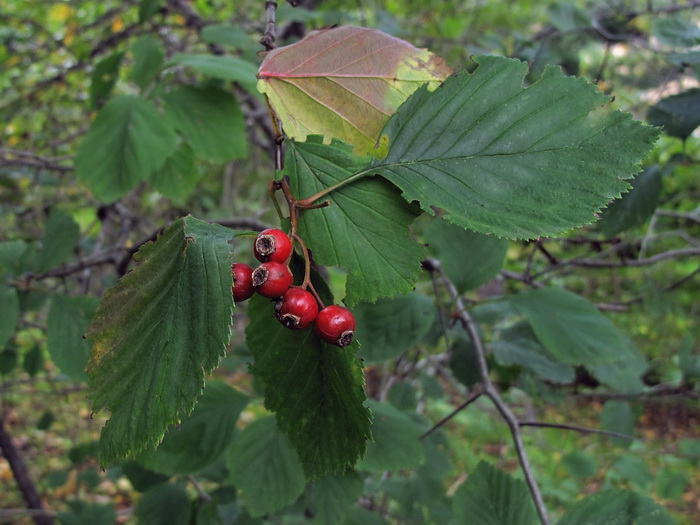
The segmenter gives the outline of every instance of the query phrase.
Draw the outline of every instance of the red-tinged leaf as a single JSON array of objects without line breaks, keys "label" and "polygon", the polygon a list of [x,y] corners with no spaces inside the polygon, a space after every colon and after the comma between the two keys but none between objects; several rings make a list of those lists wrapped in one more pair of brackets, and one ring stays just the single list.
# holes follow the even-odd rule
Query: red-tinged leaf
[{"label": "red-tinged leaf", "polygon": [[424,49],[419,49],[404,41],[377,30],[352,26],[343,26],[313,32],[297,43],[271,51],[260,66],[258,89],[266,95],[272,107],[282,122],[286,135],[299,141],[304,141],[307,135],[320,134],[329,142],[333,137],[353,144],[355,153],[367,153],[375,151],[376,144],[381,130],[393,113],[416,89],[427,83],[430,90],[435,89],[452,71],[441,58]]}]

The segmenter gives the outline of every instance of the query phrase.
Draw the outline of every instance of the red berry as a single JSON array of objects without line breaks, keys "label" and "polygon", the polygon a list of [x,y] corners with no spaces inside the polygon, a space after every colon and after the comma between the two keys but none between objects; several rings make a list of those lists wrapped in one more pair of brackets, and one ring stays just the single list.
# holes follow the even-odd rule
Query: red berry
[{"label": "red berry", "polygon": [[278,302],[276,306],[276,315],[278,320],[286,327],[299,330],[306,328],[312,324],[318,313],[318,304],[314,296],[309,292],[299,287],[291,287]]},{"label": "red berry", "polygon": [[356,325],[353,314],[345,308],[338,305],[332,305],[325,308],[318,313],[315,323],[315,330],[320,338],[329,343],[334,344],[340,347],[345,347],[352,343],[354,332]]},{"label": "red berry", "polygon": [[257,259],[262,262],[273,261],[281,263],[286,262],[292,252],[292,242],[285,232],[278,229],[266,229],[259,233],[256,238],[254,244],[254,254]]},{"label": "red berry", "polygon": [[282,263],[271,261],[262,264],[252,272],[252,283],[256,292],[265,297],[270,298],[276,298],[282,296],[293,283],[293,276],[288,266]]},{"label": "red berry", "polygon": [[252,274],[253,270],[247,265],[243,263],[233,263],[231,269],[234,283],[232,289],[234,300],[236,302],[241,302],[250,298],[254,292],[252,280]]}]

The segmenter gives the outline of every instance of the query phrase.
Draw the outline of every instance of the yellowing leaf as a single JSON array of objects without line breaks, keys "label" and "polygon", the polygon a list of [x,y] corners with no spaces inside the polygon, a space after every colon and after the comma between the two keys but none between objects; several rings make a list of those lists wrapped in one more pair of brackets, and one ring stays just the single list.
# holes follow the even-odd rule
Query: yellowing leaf
[{"label": "yellowing leaf", "polygon": [[73,9],[66,3],[59,3],[54,5],[49,9],[48,16],[49,20],[57,22],[65,22],[71,17],[73,13]]},{"label": "yellowing leaf", "polygon": [[112,23],[111,29],[113,33],[121,32],[124,28],[124,23],[121,17],[115,17]]},{"label": "yellowing leaf", "polygon": [[271,51],[260,66],[258,90],[266,95],[271,106],[282,123],[286,136],[303,142],[307,135],[318,134],[323,136],[328,144],[333,137],[353,144],[355,153],[369,153],[373,151],[381,130],[392,114],[417,89],[427,82],[431,90],[435,89],[452,71],[441,58],[424,49],[419,49],[404,41],[377,30],[352,26],[343,26],[313,32],[297,43]]}]

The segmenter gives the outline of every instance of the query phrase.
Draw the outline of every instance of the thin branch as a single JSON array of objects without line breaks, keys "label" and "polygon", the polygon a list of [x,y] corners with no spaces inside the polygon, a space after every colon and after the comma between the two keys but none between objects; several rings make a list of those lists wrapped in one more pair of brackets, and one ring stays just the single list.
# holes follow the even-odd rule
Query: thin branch
[{"label": "thin branch", "polygon": [[686,220],[698,223],[700,223],[700,215],[697,209],[691,212],[680,212],[669,210],[658,209],[654,212],[656,216],[660,216],[669,217],[682,220]]},{"label": "thin branch", "polygon": [[0,522],[9,519],[14,523],[18,519],[26,516],[37,517],[42,517],[53,518],[57,516],[56,512],[42,509],[21,509],[0,509]]},{"label": "thin branch", "polygon": [[260,40],[260,44],[264,46],[267,51],[269,51],[275,48],[275,21],[276,17],[277,3],[275,0],[267,0],[265,4],[266,10],[266,28],[263,36]]},{"label": "thin branch", "polygon": [[694,247],[666,251],[645,258],[631,259],[623,259],[618,261],[594,259],[574,259],[563,261],[556,265],[553,265],[539,273],[535,277],[570,266],[590,268],[612,268],[641,267],[650,266],[665,260],[700,256],[700,248]]},{"label": "thin branch", "polygon": [[[41,280],[49,278],[66,277],[93,267],[110,264],[117,266],[124,264],[124,260],[130,261],[132,256],[147,242],[156,240],[158,233],[163,229],[160,228],[149,236],[127,248],[121,242],[116,246],[100,251],[71,263],[64,264],[40,274],[27,273],[23,275],[20,282],[15,284],[20,285],[35,280]],[[225,219],[216,223],[231,229],[244,229],[256,231],[260,231],[271,226],[255,219],[242,217]]]},{"label": "thin branch", "polygon": [[529,421],[524,422],[522,421],[518,423],[522,427],[529,427],[550,428],[576,431],[582,433],[592,433],[627,439],[639,439],[634,436],[616,432],[577,426],[565,424],[547,423],[545,422]]},{"label": "thin branch", "polygon": [[64,158],[55,158],[44,156],[31,152],[19,150],[15,150],[8,148],[0,148],[0,167],[27,167],[44,169],[52,171],[65,172],[70,172],[74,169],[72,165],[67,165],[61,163],[68,159]]},{"label": "thin branch", "polygon": [[476,393],[469,398],[437,423],[426,432],[420,436],[420,439],[424,439],[448,422],[460,412],[466,408],[480,397],[485,393],[480,391]]},{"label": "thin branch", "polygon": [[631,393],[605,392],[581,393],[577,394],[577,397],[584,397],[588,399],[628,399],[651,398],[667,396],[672,396],[700,398],[700,392],[693,391],[691,386],[687,385],[677,385],[660,384],[641,392]]},{"label": "thin branch", "polygon": [[0,448],[11,469],[16,482],[21,493],[29,509],[42,512],[33,514],[33,520],[36,525],[54,525],[54,520],[52,516],[46,514],[45,515],[40,496],[25,464],[6,429],[2,417],[0,417]]},{"label": "thin branch", "polygon": [[187,479],[193,486],[198,494],[201,501],[206,502],[212,501],[211,495],[207,493],[196,478],[192,475],[188,475]]},{"label": "thin branch", "polygon": [[439,274],[448,293],[456,308],[455,318],[460,322],[466,332],[475,351],[483,389],[483,393],[489,397],[510,429],[512,439],[524,476],[532,497],[537,513],[542,524],[546,525],[550,523],[542,495],[532,469],[522,437],[519,422],[508,406],[501,397],[496,387],[490,379],[485,350],[473,319],[466,309],[463,301],[457,289],[442,270],[439,260],[429,259],[423,262],[423,267],[430,271]]}]

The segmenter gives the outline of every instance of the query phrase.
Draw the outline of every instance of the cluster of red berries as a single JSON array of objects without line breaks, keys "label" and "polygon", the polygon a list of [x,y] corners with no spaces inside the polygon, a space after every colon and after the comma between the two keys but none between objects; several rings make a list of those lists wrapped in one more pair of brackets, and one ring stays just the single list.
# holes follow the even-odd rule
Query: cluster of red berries
[{"label": "cluster of red berries", "polygon": [[266,229],[258,234],[254,243],[254,255],[262,264],[254,270],[244,263],[237,262],[232,264],[233,283],[233,297],[236,302],[245,301],[255,293],[274,300],[277,319],[287,328],[300,330],[313,325],[318,336],[327,342],[343,348],[352,342],[355,328],[355,319],[351,312],[338,305],[332,305],[319,310],[319,304],[312,293],[300,286],[292,286],[293,276],[288,264],[293,248],[291,240],[287,234],[278,229]]}]

